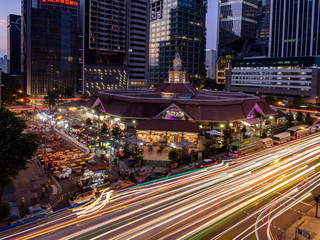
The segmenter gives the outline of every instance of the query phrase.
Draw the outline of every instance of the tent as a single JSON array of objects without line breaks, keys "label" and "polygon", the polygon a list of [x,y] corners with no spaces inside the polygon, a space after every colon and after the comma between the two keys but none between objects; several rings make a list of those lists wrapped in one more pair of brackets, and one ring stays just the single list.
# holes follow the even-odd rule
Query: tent
[{"label": "tent", "polygon": [[207,131],[205,132],[213,136],[222,136],[222,132],[221,134],[220,132],[215,130],[210,130],[212,131]]}]

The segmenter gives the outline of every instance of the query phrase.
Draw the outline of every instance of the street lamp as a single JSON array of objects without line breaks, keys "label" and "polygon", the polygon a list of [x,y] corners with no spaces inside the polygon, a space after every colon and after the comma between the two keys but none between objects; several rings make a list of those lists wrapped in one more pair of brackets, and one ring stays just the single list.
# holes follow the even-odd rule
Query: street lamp
[{"label": "street lamp", "polygon": [[318,206],[320,199],[320,195],[318,195],[314,197],[314,201],[316,202],[316,213],[315,217],[318,218],[317,213],[318,215]]}]

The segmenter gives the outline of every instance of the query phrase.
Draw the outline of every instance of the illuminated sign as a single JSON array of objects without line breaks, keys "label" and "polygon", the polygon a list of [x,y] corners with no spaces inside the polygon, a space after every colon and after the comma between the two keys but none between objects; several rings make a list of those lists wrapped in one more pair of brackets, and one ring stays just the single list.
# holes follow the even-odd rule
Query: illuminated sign
[{"label": "illuminated sign", "polygon": [[78,6],[78,2],[74,0],[41,0],[43,4],[44,3],[57,3],[73,6]]}]

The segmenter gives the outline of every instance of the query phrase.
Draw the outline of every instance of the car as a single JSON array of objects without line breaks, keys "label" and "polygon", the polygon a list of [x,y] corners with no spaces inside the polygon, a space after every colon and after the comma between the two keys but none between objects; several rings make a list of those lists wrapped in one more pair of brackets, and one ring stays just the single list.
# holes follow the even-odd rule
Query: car
[{"label": "car", "polygon": [[212,159],[206,159],[196,164],[196,168],[203,168],[211,166],[217,165],[217,161]]},{"label": "car", "polygon": [[42,217],[53,212],[51,207],[50,204],[40,205],[41,204],[36,204],[36,205],[29,207],[21,211],[20,212],[19,214],[17,213],[9,217],[9,224],[22,223],[25,221],[35,218]]}]

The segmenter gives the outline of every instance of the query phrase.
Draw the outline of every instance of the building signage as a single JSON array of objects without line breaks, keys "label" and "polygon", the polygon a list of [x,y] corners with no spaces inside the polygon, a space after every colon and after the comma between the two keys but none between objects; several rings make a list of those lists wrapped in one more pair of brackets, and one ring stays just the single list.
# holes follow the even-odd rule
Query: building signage
[{"label": "building signage", "polygon": [[78,2],[75,0],[41,0],[42,3],[57,3],[73,6],[78,6]]}]

